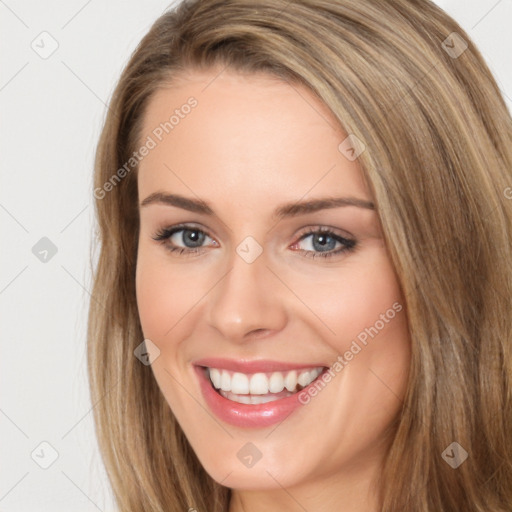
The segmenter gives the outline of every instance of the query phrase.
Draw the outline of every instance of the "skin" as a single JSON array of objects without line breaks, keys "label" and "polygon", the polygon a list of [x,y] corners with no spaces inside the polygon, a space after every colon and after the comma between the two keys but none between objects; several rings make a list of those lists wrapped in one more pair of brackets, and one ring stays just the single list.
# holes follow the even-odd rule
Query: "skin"
[{"label": "skin", "polygon": [[[163,204],[140,206],[140,232],[136,278],[137,299],[143,334],[161,350],[151,367],[160,388],[206,471],[218,482],[233,489],[230,511],[334,510],[377,512],[376,482],[390,439],[388,435],[403,402],[410,363],[410,343],[404,306],[311,402],[295,411],[279,425],[265,428],[240,428],[225,423],[210,413],[191,363],[200,358],[269,359],[303,364],[320,362],[327,367],[348,350],[358,334],[374,324],[395,303],[404,304],[399,284],[385,245],[376,211],[354,206],[332,208],[276,221],[271,214],[278,205],[327,196],[341,196],[373,201],[357,160],[351,162],[337,148],[347,136],[324,104],[305,87],[287,84],[264,74],[245,76],[229,70],[214,69],[207,71],[189,71],[170,87],[160,89],[152,98],[145,113],[141,141],[193,95],[199,103],[142,161],[138,173],[139,202],[155,192],[174,193],[209,202],[217,216],[210,216]],[[356,240],[356,249],[326,259],[306,257],[305,251],[321,254],[322,248],[313,244],[315,235],[302,236],[306,228],[330,227],[335,234]],[[165,243],[152,239],[160,229],[187,222],[207,233],[198,254],[169,253],[169,245],[193,249],[189,231],[180,231]],[[249,235],[262,247],[263,253],[250,265],[236,253],[236,247]],[[236,454],[248,441],[256,445],[263,457],[251,469],[242,464]],[[333,252],[344,245],[331,241],[323,251]]]}]

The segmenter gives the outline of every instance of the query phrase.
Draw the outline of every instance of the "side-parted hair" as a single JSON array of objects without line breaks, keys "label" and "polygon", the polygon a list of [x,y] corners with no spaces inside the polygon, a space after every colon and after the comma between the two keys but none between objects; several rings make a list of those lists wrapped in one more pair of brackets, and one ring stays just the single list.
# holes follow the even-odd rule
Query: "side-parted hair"
[{"label": "side-parted hair", "polygon": [[[106,192],[105,185],[141,145],[143,116],[153,93],[183,73],[223,66],[244,74],[265,73],[294,84],[306,85],[332,112],[345,133],[354,135],[366,145],[358,160],[374,198],[389,253],[403,291],[412,346],[411,368],[407,391],[380,481],[382,512],[511,512],[512,500],[512,121],[498,86],[477,48],[458,24],[430,0],[185,0],[159,17],[133,53],[112,96],[96,154],[94,181],[100,251],[94,274],[88,333],[88,367],[97,438],[114,496],[121,512],[227,511],[231,490],[215,482],[204,470],[159,389],[150,367],[142,364],[133,353],[143,339],[136,302],[135,281],[139,228],[137,166]],[[455,470],[441,455],[455,441],[468,453],[468,458]]]}]

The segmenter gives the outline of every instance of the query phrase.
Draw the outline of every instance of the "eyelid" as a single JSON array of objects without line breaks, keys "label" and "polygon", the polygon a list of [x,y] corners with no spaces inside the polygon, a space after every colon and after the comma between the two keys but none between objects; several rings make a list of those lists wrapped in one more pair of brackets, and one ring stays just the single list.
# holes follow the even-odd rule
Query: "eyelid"
[{"label": "eyelid", "polygon": [[324,224],[315,224],[306,226],[301,230],[299,235],[296,236],[300,237],[304,235],[304,234],[308,234],[312,232],[331,232],[342,238],[347,239],[352,239],[356,238],[349,232],[345,230]]},{"label": "eyelid", "polygon": [[[313,224],[308,226],[304,226],[295,237],[298,241],[304,235],[320,231],[323,232],[330,232],[348,240],[355,238],[350,232],[324,224]],[[211,235],[209,230],[201,226],[200,224],[192,222],[183,222],[185,223],[180,223],[170,226],[165,226],[158,230],[158,232],[167,231],[177,231],[181,229],[185,230],[190,229],[196,229],[206,235],[210,238],[214,239],[216,237]]]}]

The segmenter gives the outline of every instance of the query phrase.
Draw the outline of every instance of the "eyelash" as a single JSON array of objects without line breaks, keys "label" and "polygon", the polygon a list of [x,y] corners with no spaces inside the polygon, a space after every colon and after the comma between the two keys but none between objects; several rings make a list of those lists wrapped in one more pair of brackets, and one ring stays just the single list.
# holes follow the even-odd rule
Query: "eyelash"
[{"label": "eyelash", "polygon": [[[299,239],[294,245],[312,234],[319,234],[326,235],[338,242],[342,243],[345,247],[327,252],[317,252],[300,249],[298,252],[303,252],[305,257],[316,258],[318,257],[326,259],[347,252],[353,251],[356,246],[356,241],[348,239],[334,233],[333,231],[323,227],[314,227],[309,229],[301,235]],[[189,231],[198,232],[212,238],[208,233],[194,226],[183,224],[168,228],[164,228],[158,231],[152,238],[166,246],[168,252],[181,254],[186,253],[190,255],[194,253],[200,253],[202,248],[192,248],[174,247],[167,244],[168,240],[176,233],[183,231]]]}]

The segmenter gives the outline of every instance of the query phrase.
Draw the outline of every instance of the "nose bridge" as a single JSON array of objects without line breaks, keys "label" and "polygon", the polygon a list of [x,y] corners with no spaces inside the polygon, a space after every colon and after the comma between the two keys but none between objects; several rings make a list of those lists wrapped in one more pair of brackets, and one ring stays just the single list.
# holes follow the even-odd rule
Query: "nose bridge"
[{"label": "nose bridge", "polygon": [[229,269],[215,287],[209,304],[208,315],[209,324],[220,332],[223,338],[235,341],[243,341],[246,335],[255,330],[280,330],[285,322],[284,304],[280,300],[281,294],[277,288],[280,284],[271,271],[267,268],[268,260],[260,244],[251,237],[246,237],[235,249],[229,261]]}]

